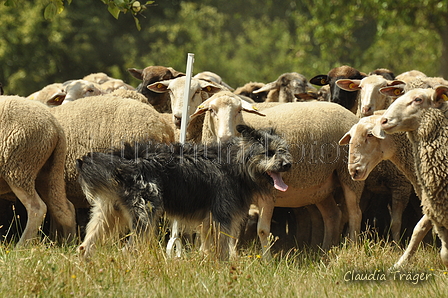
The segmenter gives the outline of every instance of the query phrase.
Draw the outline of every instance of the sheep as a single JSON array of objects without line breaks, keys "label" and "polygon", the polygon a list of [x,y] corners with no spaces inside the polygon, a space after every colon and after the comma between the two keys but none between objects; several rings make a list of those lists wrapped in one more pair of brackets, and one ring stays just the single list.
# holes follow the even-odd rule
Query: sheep
[{"label": "sheep", "polygon": [[67,200],[63,176],[64,170],[64,162],[66,155],[66,141],[63,129],[44,104],[21,97],[15,96],[2,96],[0,100],[0,152],[2,152],[0,160],[0,194],[13,192],[26,208],[28,219],[22,235],[16,245],[20,247],[36,236],[48,210],[57,226],[61,231],[63,237],[74,237],[76,232],[75,211],[73,204]]},{"label": "sheep", "polygon": [[102,84],[110,80],[113,80],[113,78],[102,72],[98,72],[100,73],[93,73],[83,77],[83,81],[84,80],[96,83],[101,85]]},{"label": "sheep", "polygon": [[389,96],[380,92],[380,89],[384,87],[405,84],[405,82],[396,80],[392,81],[386,80],[383,76],[377,75],[370,75],[360,80],[350,79],[340,79],[336,81],[337,86],[342,89],[350,92],[360,90],[357,114],[361,117],[372,115],[375,110],[381,110],[387,108],[396,97],[397,96]]},{"label": "sheep", "polygon": [[[169,94],[171,104],[172,116],[172,120],[176,127],[180,128],[182,119],[185,85],[186,77],[181,76],[174,79],[156,82],[147,86],[148,89],[157,93],[164,93]],[[189,106],[188,111],[188,117],[192,115],[197,106],[208,98],[213,94],[223,90],[222,87],[212,83],[194,78],[191,77]]]},{"label": "sheep", "polygon": [[378,68],[368,74],[369,76],[372,75],[379,75],[383,77],[387,80],[395,80],[395,76],[393,72],[391,70],[384,68]]},{"label": "sheep", "polygon": [[64,100],[66,96],[67,95],[62,83],[54,83],[46,86],[39,91],[37,91],[28,96],[27,99],[31,100],[35,100],[43,103],[50,107],[61,105]]},{"label": "sheep", "polygon": [[71,80],[63,83],[63,87],[66,93],[65,99],[61,104],[65,104],[69,102],[77,100],[77,99],[91,96],[100,95],[104,93],[100,85],[95,83],[84,80]]},{"label": "sheep", "polygon": [[327,75],[317,75],[310,79],[310,83],[316,85],[321,86],[330,85],[330,101],[337,103],[341,105],[356,114],[357,108],[357,102],[358,92],[352,92],[346,91],[337,86],[336,81],[340,79],[357,79],[361,80],[366,76],[356,69],[346,65],[342,65],[344,66],[336,67],[329,71]]},{"label": "sheep", "polygon": [[254,82],[250,82],[241,87],[238,87],[234,92],[235,94],[245,96],[250,98],[255,102],[265,102],[267,98],[269,91],[264,91],[256,93],[252,92],[261,88],[266,85],[264,83]]},{"label": "sheep", "polygon": [[304,101],[294,95],[299,94],[315,94],[315,98],[317,98],[317,89],[309,83],[304,76],[300,74],[295,72],[285,73],[279,76],[275,82],[271,82],[256,90],[252,91],[255,94],[267,91],[269,91],[266,101],[269,102],[280,102],[284,103],[289,102]]},{"label": "sheep", "polygon": [[[384,185],[392,193],[391,220],[391,225],[392,239],[398,242],[400,238],[402,215],[412,192],[412,185],[418,191],[418,185],[414,170],[414,166],[412,160],[412,149],[405,135],[399,135],[389,136],[385,139],[377,138],[373,132],[379,122],[381,115],[374,115],[360,119],[350,130],[339,141],[340,146],[349,144],[348,165],[348,170],[353,180],[365,180],[369,177],[368,182],[365,187],[367,190],[373,184],[370,188],[377,187],[378,175],[380,175]],[[376,177],[370,177],[376,167]]]},{"label": "sheep", "polygon": [[423,78],[428,77],[423,72],[416,70],[412,70],[410,71],[404,72],[396,76],[395,79],[398,80],[402,81],[407,82],[414,80],[418,78]]},{"label": "sheep", "polygon": [[338,145],[339,140],[351,126],[355,124],[358,119],[354,114],[337,104],[325,102],[302,102],[300,103],[285,103],[262,111],[267,117],[261,117],[251,114],[244,114],[242,119],[245,123],[258,128],[274,126],[290,145],[290,151],[293,156],[294,162],[291,171],[284,175],[284,180],[289,186],[288,190],[283,193],[277,192],[276,198],[258,198],[256,204],[261,211],[258,226],[258,233],[262,246],[264,255],[269,256],[268,241],[270,230],[270,223],[274,207],[299,207],[312,204],[316,204],[323,217],[325,229],[323,248],[327,249],[338,240],[340,232],[341,212],[333,197],[333,192],[340,187],[344,193],[345,201],[349,215],[349,235],[351,239],[355,240],[360,230],[362,214],[358,204],[365,183],[361,181],[353,181],[348,174],[346,162]]},{"label": "sheep", "polygon": [[117,79],[111,79],[99,85],[104,93],[110,93],[114,91],[115,90],[121,89],[130,90],[135,90],[137,89],[130,85],[125,83],[123,80]]},{"label": "sheep", "polygon": [[[359,177],[359,171],[363,172],[362,176],[367,177],[374,167],[383,160],[389,160],[405,175],[412,185],[419,198],[421,198],[421,188],[419,184],[415,170],[414,163],[413,150],[408,138],[404,133],[390,134],[385,134],[381,133],[380,120],[384,111],[378,111],[373,115],[362,119],[349,130],[340,141],[341,145],[349,144],[349,158],[348,165],[349,171],[352,177],[356,176]],[[412,234],[412,237],[405,252],[400,259],[393,267],[399,268],[411,258],[417,249],[419,244],[432,227],[431,221],[424,215],[423,218],[417,223]]]},{"label": "sheep", "polygon": [[237,95],[229,91],[222,91],[217,93],[216,93],[198,106],[196,110],[190,117],[191,120],[202,114],[206,114],[204,121],[202,132],[202,143],[210,143],[214,141],[220,142],[224,142],[237,135],[236,126],[243,121],[242,118],[242,111],[263,116],[265,115],[261,113],[253,105],[243,100]]},{"label": "sheep", "polygon": [[219,75],[215,73],[208,71],[204,71],[195,75],[194,78],[200,79],[203,80],[223,86],[229,90],[230,91],[234,91],[234,88],[230,87],[227,83],[225,83]]},{"label": "sheep", "polygon": [[86,208],[90,206],[86,200],[77,182],[76,159],[81,157],[91,151],[105,151],[112,147],[120,148],[123,142],[145,141],[149,139],[159,142],[169,143],[174,141],[174,133],[169,123],[150,105],[139,102],[133,99],[123,98],[110,95],[101,95],[81,99],[51,109],[51,113],[55,116],[65,131],[68,146],[65,167],[65,176],[67,195],[76,208]]},{"label": "sheep", "polygon": [[438,108],[444,106],[448,93],[448,87],[440,86],[435,89],[415,89],[409,91],[395,101],[386,111],[380,121],[382,131],[391,134],[405,131],[413,147],[414,163],[419,184],[421,188],[421,197],[423,214],[431,221],[442,244],[440,256],[444,265],[448,268],[448,208],[445,201],[448,197],[448,189],[445,158],[448,153],[448,148],[446,144],[448,136],[448,120],[443,112]]},{"label": "sheep", "polygon": [[121,98],[126,98],[133,99],[146,104],[149,104],[149,102],[147,98],[142,94],[138,92],[135,90],[121,89],[117,89],[110,93],[109,94],[109,95],[114,96]]},{"label": "sheep", "polygon": [[170,67],[160,66],[149,66],[143,69],[129,68],[128,70],[131,75],[138,79],[142,81],[137,88],[137,91],[141,93],[148,98],[149,103],[158,111],[161,113],[171,113],[170,97],[168,93],[163,93],[155,92],[147,88],[149,84],[150,85],[156,82],[173,79],[178,77],[185,76],[185,74],[177,71]]}]

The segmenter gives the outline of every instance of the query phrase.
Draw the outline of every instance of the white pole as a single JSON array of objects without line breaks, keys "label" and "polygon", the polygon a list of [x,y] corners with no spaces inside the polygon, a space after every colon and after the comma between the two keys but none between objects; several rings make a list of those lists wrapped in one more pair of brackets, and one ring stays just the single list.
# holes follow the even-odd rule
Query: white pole
[{"label": "white pole", "polygon": [[187,61],[186,74],[185,86],[183,103],[183,107],[181,124],[180,139],[180,143],[185,143],[186,137],[186,131],[189,120],[188,113],[189,102],[190,96],[190,91],[192,72],[193,72],[194,54],[192,53],[188,53]]},{"label": "white pole", "polygon": [[[194,57],[194,53],[188,53],[187,61],[186,74],[185,86],[183,104],[182,118],[181,122],[180,141],[181,144],[184,144],[186,139],[186,131],[189,120],[188,113],[188,109],[190,94],[191,79],[193,70]],[[166,251],[169,258],[173,257],[173,253],[175,253],[177,257],[181,257],[182,244],[180,239],[178,223],[177,220],[173,220],[172,227],[171,236],[167,246]]]}]

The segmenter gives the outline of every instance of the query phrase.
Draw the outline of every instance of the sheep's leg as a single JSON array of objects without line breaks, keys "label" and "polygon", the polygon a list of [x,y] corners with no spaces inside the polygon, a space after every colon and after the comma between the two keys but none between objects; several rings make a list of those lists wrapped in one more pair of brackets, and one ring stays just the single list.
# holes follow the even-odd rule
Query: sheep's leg
[{"label": "sheep's leg", "polygon": [[36,184],[36,187],[46,204],[51,217],[52,223],[54,222],[58,228],[52,227],[55,231],[61,229],[63,238],[70,242],[75,239],[76,233],[76,213],[73,204],[66,198],[65,191],[65,187],[63,182],[56,180],[64,177],[58,177],[58,178],[50,176],[46,178],[46,182],[41,181]]},{"label": "sheep's leg", "polygon": [[320,245],[321,245],[323,240],[322,235],[325,235],[325,228],[324,223],[321,218],[322,216],[322,211],[319,210],[316,205],[308,205],[310,206],[306,206],[307,211],[308,211],[311,222],[311,238],[310,243],[311,247],[316,247]]},{"label": "sheep's leg", "polygon": [[425,214],[416,225],[413,231],[411,239],[404,253],[393,267],[396,269],[400,268],[403,264],[407,263],[415,253],[419,245],[423,239],[430,230],[432,228],[432,224],[428,217]]},{"label": "sheep's leg", "polygon": [[342,213],[335,201],[333,195],[329,195],[327,198],[317,204],[316,205],[321,213],[324,223],[325,230],[324,231],[324,238],[322,246],[323,250],[327,250],[333,245],[337,242],[339,235],[339,229],[342,216]]},{"label": "sheep's leg", "polygon": [[403,200],[403,195],[398,193],[393,193],[392,196],[391,217],[391,221],[390,228],[392,235],[392,240],[393,240],[397,243],[399,243],[400,239],[402,222],[402,216],[405,209],[408,203],[410,194],[409,195],[405,194],[406,197],[407,195],[407,199]]},{"label": "sheep's leg", "polygon": [[257,227],[257,231],[262,247],[262,252],[263,256],[267,259],[271,259],[272,258],[268,241],[268,237],[270,234],[270,226],[272,218],[274,207],[274,200],[271,198],[261,198],[258,200],[259,216]]},{"label": "sheep's leg", "polygon": [[349,238],[354,241],[356,241],[361,229],[362,213],[359,204],[359,196],[352,190],[346,184],[342,183],[342,186],[348,214],[349,230]]},{"label": "sheep's leg", "polygon": [[435,228],[438,236],[440,239],[442,244],[441,246],[441,250],[440,254],[442,261],[442,262],[448,269],[448,229],[447,229],[443,226],[438,225],[434,225]]},{"label": "sheep's leg", "polygon": [[26,244],[27,241],[37,236],[39,228],[42,224],[47,211],[47,207],[38,194],[34,188],[34,185],[27,187],[31,190],[26,190],[23,188],[11,184],[9,184],[11,189],[27,210],[27,215],[28,217],[25,229],[22,235],[17,244],[19,246]]}]

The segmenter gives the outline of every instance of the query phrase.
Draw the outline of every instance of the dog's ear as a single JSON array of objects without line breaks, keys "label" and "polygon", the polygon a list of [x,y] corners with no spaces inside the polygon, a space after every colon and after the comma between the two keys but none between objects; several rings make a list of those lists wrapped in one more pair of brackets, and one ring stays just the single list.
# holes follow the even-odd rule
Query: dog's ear
[{"label": "dog's ear", "polygon": [[237,131],[243,135],[244,136],[250,136],[255,130],[255,129],[246,125],[237,125],[236,127]]}]

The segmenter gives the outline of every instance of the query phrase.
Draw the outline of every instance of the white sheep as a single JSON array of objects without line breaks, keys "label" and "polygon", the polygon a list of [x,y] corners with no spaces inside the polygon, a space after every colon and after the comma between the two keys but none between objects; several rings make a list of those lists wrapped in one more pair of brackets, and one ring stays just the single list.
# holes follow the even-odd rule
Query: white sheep
[{"label": "white sheep", "polygon": [[120,148],[123,142],[145,141],[151,139],[158,142],[170,143],[174,141],[173,130],[170,125],[151,105],[145,104],[133,99],[123,98],[111,95],[103,95],[84,98],[51,109],[51,113],[55,116],[65,131],[68,146],[65,167],[65,175],[67,196],[77,208],[88,208],[89,206],[77,181],[76,160],[91,151],[105,151],[112,147]]},{"label": "white sheep", "polygon": [[114,91],[119,89],[130,90],[135,90],[137,89],[130,85],[125,83],[123,80],[119,79],[111,79],[101,84],[100,85],[101,90],[105,93],[110,93]]},{"label": "white sheep", "polygon": [[173,79],[181,76],[185,76],[185,74],[174,69],[170,67],[160,66],[149,66],[143,69],[129,68],[128,70],[131,75],[138,79],[142,81],[137,88],[137,91],[141,93],[146,97],[147,97],[149,102],[155,109],[161,113],[171,113],[171,106],[169,93],[162,93],[154,92],[147,88],[150,84],[161,81]]},{"label": "white sheep", "polygon": [[[284,103],[289,102],[304,101],[300,99],[304,97],[305,100],[308,100],[310,96],[317,99],[317,89],[309,83],[305,77],[301,74],[294,72],[290,73],[285,73],[279,76],[276,81],[271,82],[252,92],[256,94],[259,93],[269,91],[266,100],[268,102],[280,102]],[[313,94],[312,96],[309,94]]]},{"label": "white sheep", "polygon": [[[418,182],[417,176],[415,171],[412,145],[407,137],[405,133],[389,134],[381,133],[380,120],[384,111],[378,112],[373,115],[362,119],[354,126],[350,130],[340,141],[340,145],[349,144],[349,171],[352,176],[358,176],[361,171],[363,176],[367,176],[377,164],[384,160],[389,160],[401,171],[412,184],[417,195],[421,198],[421,188]],[[406,250],[394,267],[399,268],[413,256],[420,243],[428,232],[432,227],[431,221],[425,215],[414,228],[411,239]]]},{"label": "white sheep", "polygon": [[269,256],[268,245],[268,237],[270,233],[270,223],[274,207],[299,207],[313,204],[317,205],[324,221],[325,231],[323,247],[327,249],[339,239],[342,213],[332,194],[341,187],[343,192],[349,218],[349,235],[354,241],[360,231],[362,214],[359,205],[359,201],[363,190],[364,182],[353,181],[348,173],[345,155],[338,144],[339,139],[357,122],[358,118],[351,112],[337,104],[325,102],[302,102],[300,103],[287,103],[263,110],[264,117],[248,114],[243,115],[244,122],[257,128],[270,127],[275,127],[279,134],[283,136],[290,145],[289,149],[294,159],[293,168],[282,177],[289,187],[286,192],[277,192],[276,198],[258,198],[256,203],[260,210],[260,216],[258,224],[258,235],[261,241],[264,255]]},{"label": "white sheep", "polygon": [[381,110],[387,108],[397,96],[391,96],[380,92],[380,89],[384,87],[403,84],[406,82],[395,80],[391,81],[386,79],[380,75],[370,75],[360,80],[350,79],[341,79],[336,81],[337,86],[346,91],[359,91],[359,101],[357,113],[358,116],[363,117],[372,115],[375,110]]},{"label": "white sheep", "polygon": [[67,95],[62,83],[54,83],[46,86],[40,90],[33,93],[27,97],[27,99],[34,100],[41,102],[51,107],[61,105],[64,100],[66,96]]},{"label": "white sheep", "polygon": [[66,93],[66,96],[62,104],[65,104],[71,101],[74,101],[78,99],[91,96],[100,95],[104,93],[100,85],[95,83],[84,80],[72,80],[63,83],[63,87]]},{"label": "white sheep", "polygon": [[380,121],[382,130],[387,133],[395,133],[405,131],[413,147],[414,161],[418,181],[421,187],[421,197],[423,214],[431,221],[442,243],[441,258],[444,265],[448,268],[448,206],[445,202],[448,198],[447,168],[445,160],[448,153],[448,120],[444,113],[437,107],[443,107],[448,94],[448,87],[441,86],[434,89],[415,89],[409,91],[395,101],[386,111]]},{"label": "white sheep", "polygon": [[[182,76],[174,79],[157,82],[147,86],[148,89],[157,93],[168,93],[171,101],[172,119],[177,128],[180,128],[182,119],[185,85],[186,77]],[[213,94],[223,90],[220,86],[206,81],[194,78],[191,78],[188,117],[193,114],[197,106],[207,99]]]},{"label": "white sheep", "polygon": [[194,78],[195,78],[218,84],[225,87],[226,88],[230,91],[234,91],[234,88],[230,87],[227,83],[225,83],[219,75],[215,73],[208,71],[204,71],[195,75]]},{"label": "white sheep", "polygon": [[115,78],[110,77],[106,74],[102,72],[97,72],[99,73],[93,73],[83,77],[83,81],[84,80],[96,83],[101,85],[102,84],[110,80],[112,80]]},{"label": "white sheep", "polygon": [[[385,139],[376,137],[374,132],[377,128],[381,115],[374,115],[362,118],[343,136],[339,142],[340,146],[349,144],[348,163],[348,170],[353,180],[367,180],[365,189],[373,189],[373,192],[384,191],[391,193],[391,227],[392,239],[398,242],[400,238],[400,233],[403,213],[412,192],[412,185],[418,191],[418,186],[414,170],[414,166],[412,160],[412,149],[410,144],[405,135],[401,134],[389,136]],[[384,185],[378,185],[379,182]]]},{"label": "white sheep", "polygon": [[4,194],[12,191],[26,208],[28,219],[22,235],[17,244],[18,246],[23,245],[36,236],[48,209],[54,222],[64,237],[74,237],[76,232],[75,211],[73,205],[67,200],[63,176],[66,151],[66,141],[63,129],[57,121],[51,114],[46,106],[39,102],[32,101],[16,96],[1,96],[0,101],[0,194]]},{"label": "white sheep", "polygon": [[202,130],[202,143],[210,143],[214,141],[224,142],[237,135],[236,126],[243,122],[242,116],[242,112],[254,113],[263,116],[254,105],[243,100],[237,95],[229,91],[223,91],[216,93],[198,106],[196,110],[189,118],[193,119],[200,115],[205,114],[205,117]]}]

